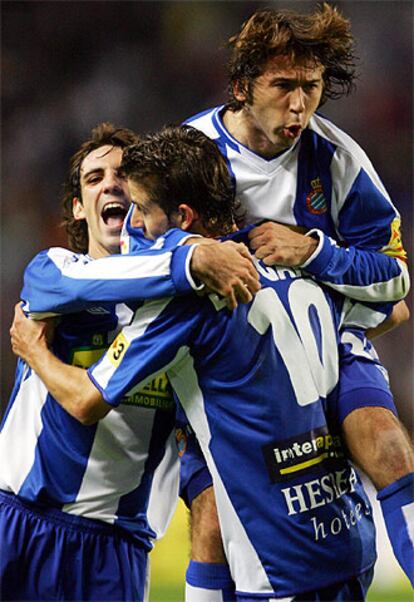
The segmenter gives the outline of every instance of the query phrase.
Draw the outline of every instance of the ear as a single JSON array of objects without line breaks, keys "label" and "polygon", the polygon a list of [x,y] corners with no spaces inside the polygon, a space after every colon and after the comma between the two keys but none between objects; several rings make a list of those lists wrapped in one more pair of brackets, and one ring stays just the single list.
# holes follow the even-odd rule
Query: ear
[{"label": "ear", "polygon": [[81,220],[86,218],[84,207],[81,201],[78,197],[74,197],[72,203],[72,209],[73,215],[75,220]]},{"label": "ear", "polygon": [[238,80],[233,83],[233,94],[236,100],[240,102],[245,102],[247,97],[247,84],[246,80],[242,79],[244,80]]},{"label": "ear", "polygon": [[184,203],[179,205],[178,210],[178,224],[181,229],[186,231],[190,229],[192,225],[199,217],[197,211],[187,204]]}]

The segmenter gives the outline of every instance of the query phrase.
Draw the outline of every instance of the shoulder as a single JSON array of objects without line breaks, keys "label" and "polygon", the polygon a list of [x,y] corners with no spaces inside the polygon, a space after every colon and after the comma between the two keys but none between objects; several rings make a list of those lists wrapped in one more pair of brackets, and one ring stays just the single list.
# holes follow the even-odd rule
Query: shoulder
[{"label": "shoulder", "polygon": [[76,253],[68,249],[60,247],[51,247],[51,248],[42,250],[29,262],[28,267],[29,268],[39,265],[45,265],[48,263],[54,264],[58,267],[62,267],[70,263],[74,263],[80,261],[87,263],[92,260],[89,257],[83,254]]},{"label": "shoulder", "polygon": [[187,119],[185,122],[186,125],[189,125],[201,131],[211,138],[216,138],[220,135],[217,127],[217,123],[218,115],[222,108],[222,106],[217,106],[219,107],[214,107],[201,112]]},{"label": "shoulder", "polygon": [[315,114],[310,120],[309,129],[312,134],[317,138],[319,146],[330,146],[336,156],[346,155],[352,160],[361,164],[366,163],[370,163],[365,151],[361,147],[353,138],[327,118],[319,114]]}]

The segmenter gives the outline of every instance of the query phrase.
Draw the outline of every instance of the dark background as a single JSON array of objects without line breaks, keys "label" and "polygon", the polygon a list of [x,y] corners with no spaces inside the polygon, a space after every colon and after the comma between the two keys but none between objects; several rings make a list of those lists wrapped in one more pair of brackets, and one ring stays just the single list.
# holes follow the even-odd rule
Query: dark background
[{"label": "dark background", "polygon": [[[39,249],[67,243],[59,225],[61,187],[69,157],[97,123],[106,119],[143,133],[183,119],[204,109],[224,101],[226,97],[226,40],[255,9],[266,6],[312,11],[314,2],[202,2],[2,1],[2,191],[1,220],[1,405],[4,409],[13,384],[15,360],[10,350],[8,334],[14,303],[18,300],[24,266]],[[405,246],[412,257],[413,235],[412,208],[413,188],[413,3],[409,1],[348,1],[335,3],[352,22],[360,60],[358,90],[349,98],[329,102],[322,111],[358,141],[367,152],[403,217]],[[391,383],[402,418],[410,430],[414,428],[413,403],[413,321],[377,341],[377,349],[391,376]]]}]

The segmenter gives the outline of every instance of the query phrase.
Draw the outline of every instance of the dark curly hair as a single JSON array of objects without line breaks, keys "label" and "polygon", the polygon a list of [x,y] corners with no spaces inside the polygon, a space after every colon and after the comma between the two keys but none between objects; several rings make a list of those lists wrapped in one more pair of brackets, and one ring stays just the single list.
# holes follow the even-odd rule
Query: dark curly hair
[{"label": "dark curly hair", "polygon": [[71,249],[77,252],[86,253],[88,248],[88,234],[87,225],[85,220],[75,220],[73,214],[73,198],[78,197],[82,202],[80,178],[80,171],[82,163],[86,156],[93,151],[103,146],[109,145],[115,147],[124,148],[137,142],[140,138],[132,131],[125,128],[117,127],[111,123],[107,122],[103,122],[95,127],[91,132],[91,137],[81,145],[77,152],[70,158],[69,169],[64,185],[62,202],[63,212],[63,217],[62,224],[65,228],[68,236],[68,243]]},{"label": "dark curly hair", "polygon": [[153,201],[169,216],[178,209],[180,204],[185,203],[197,211],[204,227],[213,235],[227,234],[233,230],[236,203],[231,178],[225,160],[215,143],[202,132],[186,125],[181,126],[169,126],[157,133],[149,134],[137,144],[129,147],[124,151],[121,168],[128,178],[146,187]]},{"label": "dark curly hair", "polygon": [[321,64],[324,68],[323,78],[324,88],[320,104],[324,103],[328,98],[335,99],[350,93],[354,86],[356,59],[354,52],[354,42],[350,22],[334,7],[324,2],[311,14],[302,14],[287,10],[262,9],[255,12],[242,26],[240,32],[229,39],[228,46],[233,50],[228,64],[229,80],[228,92],[229,98],[228,106],[232,111],[240,110],[245,102],[237,100],[234,95],[236,82],[245,94],[247,102],[252,102],[254,80],[263,73],[265,65],[269,59],[279,55],[288,56],[292,62],[299,63]]}]

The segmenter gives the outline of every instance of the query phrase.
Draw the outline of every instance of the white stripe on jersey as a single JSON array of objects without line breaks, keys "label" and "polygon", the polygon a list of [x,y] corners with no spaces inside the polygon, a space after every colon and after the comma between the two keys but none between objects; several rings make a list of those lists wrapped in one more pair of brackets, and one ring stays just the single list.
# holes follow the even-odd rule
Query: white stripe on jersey
[{"label": "white stripe on jersey", "polygon": [[[157,535],[157,539],[163,537],[175,511],[179,495],[179,481],[180,461],[178,456],[175,431],[173,430],[166,442],[166,447],[164,456],[154,473],[153,480],[148,502],[147,519],[150,527]],[[166,491],[170,492],[170,503],[166,503],[165,496]]]},{"label": "white stripe on jersey", "polygon": [[134,279],[138,278],[140,279],[155,276],[170,275],[171,252],[160,253],[153,255],[137,256],[119,255],[100,258],[93,261],[74,261],[73,257],[79,257],[66,249],[54,247],[49,250],[48,255],[62,275],[79,280],[87,279],[108,280]]},{"label": "white stripe on jersey", "polygon": [[[38,440],[43,428],[41,412],[47,396],[47,390],[43,383],[34,372],[25,380],[29,367],[25,366],[21,385],[2,429],[0,439],[0,489],[5,491],[18,492],[26,478],[33,464]],[[30,429],[24,429],[24,425],[30,425]]]},{"label": "white stripe on jersey", "polygon": [[198,379],[194,366],[193,357],[187,355],[167,373],[171,383],[195,431],[214,482],[214,487],[224,545],[232,576],[237,585],[238,591],[275,594],[261,562],[246,533],[245,529],[238,516],[229,498],[209,449],[211,435],[204,407],[204,398],[198,383]]},{"label": "white stripe on jersey", "polygon": [[414,547],[414,502],[406,505],[402,507],[402,511],[406,524],[408,535],[411,542]]},{"label": "white stripe on jersey", "polygon": [[[349,284],[337,284],[330,282],[325,282],[326,285],[342,294],[346,297],[350,297],[355,300],[359,301],[375,303],[379,298],[397,301],[401,299],[401,289],[407,292],[410,284],[408,268],[406,264],[400,260],[397,260],[401,269],[401,274],[389,280],[375,283],[363,287]],[[367,324],[363,328],[372,327]],[[382,316],[384,320],[384,314]]]},{"label": "white stripe on jersey", "polygon": [[112,523],[116,520],[118,505],[121,497],[127,494],[140,485],[141,480],[144,474],[153,427],[155,412],[122,405],[98,422],[93,444],[82,481],[74,503],[64,505],[61,509],[65,512]]}]

